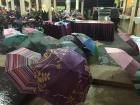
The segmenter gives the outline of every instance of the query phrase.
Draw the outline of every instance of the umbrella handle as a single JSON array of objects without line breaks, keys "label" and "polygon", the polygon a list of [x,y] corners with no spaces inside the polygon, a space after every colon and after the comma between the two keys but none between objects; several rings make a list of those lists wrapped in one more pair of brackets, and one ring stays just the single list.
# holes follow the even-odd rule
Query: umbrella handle
[{"label": "umbrella handle", "polygon": [[102,80],[96,79],[92,79],[91,83],[92,85],[101,86],[108,86],[118,88],[128,89],[133,90],[135,89],[133,85],[134,84],[123,83],[114,81]]}]

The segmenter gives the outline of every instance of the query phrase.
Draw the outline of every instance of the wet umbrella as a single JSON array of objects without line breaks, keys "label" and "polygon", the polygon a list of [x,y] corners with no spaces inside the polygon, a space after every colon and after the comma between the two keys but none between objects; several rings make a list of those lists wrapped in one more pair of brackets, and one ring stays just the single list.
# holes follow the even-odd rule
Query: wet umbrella
[{"label": "wet umbrella", "polygon": [[60,41],[59,47],[64,48],[70,48],[78,53],[84,57],[85,57],[85,55],[82,49],[79,48],[76,44],[71,41]]},{"label": "wet umbrella", "polygon": [[80,39],[78,40],[80,40],[82,44],[84,44],[87,49],[89,50],[92,55],[94,55],[98,56],[98,51],[97,50],[96,43],[89,37],[84,34],[78,33],[72,33],[72,35],[78,38]]},{"label": "wet umbrella", "polygon": [[22,42],[28,38],[29,37],[23,34],[14,34],[9,36],[8,36],[4,38],[3,43],[5,46],[10,47],[17,46],[22,43]]},{"label": "wet umbrella", "polygon": [[27,27],[29,28],[25,28],[24,27],[23,32],[28,33],[33,33],[35,29],[33,28]]},{"label": "wet umbrella", "polygon": [[140,89],[140,64],[133,58],[124,51],[120,49],[116,48],[111,48],[107,47],[105,48],[108,54],[112,57],[114,61],[118,64],[124,69],[133,77],[132,79],[134,83],[135,89],[139,91]]},{"label": "wet umbrella", "polygon": [[62,37],[58,40],[61,41],[73,41],[74,40],[74,36],[70,35],[67,35]]},{"label": "wet umbrella", "polygon": [[12,28],[8,28],[10,29],[4,29],[4,32],[3,33],[5,37],[11,35],[12,35],[15,34],[13,35],[18,34],[22,34],[20,32]]},{"label": "wet umbrella", "polygon": [[[85,97],[91,83],[93,84],[95,83],[99,85],[102,83],[104,85],[109,85],[113,86],[114,85],[118,87],[121,85],[117,83],[107,82],[104,80],[99,82],[96,78],[92,81],[88,66],[87,65],[87,60],[79,54],[76,52],[70,49],[64,48],[55,49],[51,49],[46,51],[41,60],[40,57],[41,55],[37,53],[31,51],[25,48],[21,49],[17,50],[8,54],[7,53],[6,71],[14,82],[15,84],[22,93],[26,93],[35,94],[43,97],[53,104],[54,105],[74,105],[78,103],[83,101]],[[127,87],[126,83],[122,86]]]},{"label": "wet umbrella", "polygon": [[31,51],[25,48],[21,48],[21,49],[16,50],[7,54],[6,57],[6,73],[9,75],[16,86],[20,91],[20,92],[25,93],[33,93],[36,88],[36,81],[32,78],[34,78],[33,76],[33,72],[30,68],[31,65],[35,63],[39,60],[40,60],[41,56],[41,54]]},{"label": "wet umbrella", "polygon": [[134,76],[136,72],[140,66],[140,64],[133,58],[124,51],[122,49],[114,48],[107,47],[105,48],[107,52],[111,57],[111,59],[112,57],[114,61],[119,65],[133,76]]},{"label": "wet umbrella", "polygon": [[36,92],[40,94],[40,96],[44,97],[54,105],[75,105],[75,104],[80,102],[84,99],[87,92],[89,88],[90,80],[91,78],[89,72],[89,68],[88,68],[86,59],[79,54],[74,51],[70,49],[64,48],[60,48],[58,49],[53,49],[47,50],[43,57],[38,63],[38,65],[34,65],[34,76],[38,84],[38,86]]},{"label": "wet umbrella", "polygon": [[131,36],[130,38],[130,35],[126,33],[119,33],[118,35],[127,43],[133,48],[135,52],[139,53],[139,50],[138,45],[140,44],[136,44],[134,40],[133,42],[133,38],[137,38],[134,36],[135,37]]}]

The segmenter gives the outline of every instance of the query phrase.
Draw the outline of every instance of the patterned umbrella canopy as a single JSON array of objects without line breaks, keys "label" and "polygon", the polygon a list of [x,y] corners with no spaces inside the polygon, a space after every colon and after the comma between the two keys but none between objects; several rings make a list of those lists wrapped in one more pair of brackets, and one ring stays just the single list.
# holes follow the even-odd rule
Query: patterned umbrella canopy
[{"label": "patterned umbrella canopy", "polygon": [[7,54],[6,69],[6,71],[14,82],[17,87],[22,93],[26,93],[35,94],[43,97],[53,104],[54,105],[74,105],[79,102],[83,101],[91,83],[91,78],[87,64],[87,60],[79,54],[74,51],[70,49],[65,48],[53,49],[47,50],[45,54],[43,55],[42,59],[40,59],[41,55],[37,53],[31,51],[25,48],[20,49]]},{"label": "patterned umbrella canopy", "polygon": [[67,35],[62,37],[58,40],[61,41],[73,41],[74,40],[74,36],[70,35]]},{"label": "patterned umbrella canopy", "polygon": [[39,95],[45,98],[49,101],[54,105],[74,105],[77,103],[82,102],[85,97],[87,90],[88,92],[91,76],[90,78],[89,70],[86,59],[79,54],[74,51],[70,49],[64,48],[61,48],[57,49],[53,49],[47,50],[43,57],[38,63],[33,66],[34,76],[38,84],[38,86],[36,89],[36,93],[39,93]]},{"label": "patterned umbrella canopy", "polygon": [[85,55],[83,51],[74,43],[71,41],[60,41],[59,47],[64,48],[70,48],[75,51],[81,55],[85,57]]},{"label": "patterned umbrella canopy", "polygon": [[34,78],[33,76],[33,72],[30,68],[31,65],[35,63],[40,59],[41,59],[41,54],[31,51],[25,48],[21,48],[19,49],[14,51],[7,54],[6,59],[6,70],[7,74],[11,77],[12,80],[15,84],[18,89],[23,93],[33,93],[36,88],[36,81],[32,78]]}]

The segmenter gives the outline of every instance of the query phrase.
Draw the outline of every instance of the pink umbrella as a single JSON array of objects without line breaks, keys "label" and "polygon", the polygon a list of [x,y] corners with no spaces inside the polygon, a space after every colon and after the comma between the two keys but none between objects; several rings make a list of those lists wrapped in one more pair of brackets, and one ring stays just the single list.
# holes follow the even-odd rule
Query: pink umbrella
[{"label": "pink umbrella", "polygon": [[20,33],[20,32],[12,28],[8,28],[10,29],[4,29],[4,34],[3,32],[4,36],[7,36],[15,34]]},{"label": "pink umbrella", "polygon": [[135,51],[139,53],[139,49],[136,43],[133,41],[128,33],[120,33],[118,34],[122,39],[122,40],[129,44],[134,50]]},{"label": "pink umbrella", "polygon": [[41,54],[34,52],[25,48],[21,48],[19,49],[14,51],[7,54],[6,59],[6,70],[7,74],[11,77],[11,81],[12,79],[18,89],[23,93],[33,93],[36,87],[36,81],[33,81],[35,80],[31,78],[35,78],[33,76],[33,72],[30,68],[31,65],[35,63],[39,60],[40,60],[41,56]]},{"label": "pink umbrella", "polygon": [[31,28],[27,27],[29,28],[25,28],[24,27],[23,32],[28,33],[34,33],[32,32],[36,29],[32,28]]},{"label": "pink umbrella", "polygon": [[139,67],[140,69],[140,64],[134,59],[124,51],[120,49],[116,48],[114,48],[106,47],[105,49],[107,52],[111,57],[111,59],[112,57],[114,61],[119,65],[133,76],[134,76],[136,72],[138,69]]}]

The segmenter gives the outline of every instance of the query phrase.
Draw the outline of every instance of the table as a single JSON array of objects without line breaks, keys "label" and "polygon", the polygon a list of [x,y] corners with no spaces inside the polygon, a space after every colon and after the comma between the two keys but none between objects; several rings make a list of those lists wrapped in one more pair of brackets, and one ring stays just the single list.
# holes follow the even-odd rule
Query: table
[{"label": "table", "polygon": [[81,33],[83,33],[91,37],[95,40],[108,41],[113,41],[114,39],[114,23],[110,21],[101,21],[85,20],[81,20],[83,21],[79,21],[72,23],[72,32]]},{"label": "table", "polygon": [[44,33],[48,35],[52,36],[56,38],[61,38],[63,36],[71,34],[71,24],[67,24],[67,26],[66,26],[63,24],[56,25],[52,24],[46,24],[42,27],[44,28]]}]

